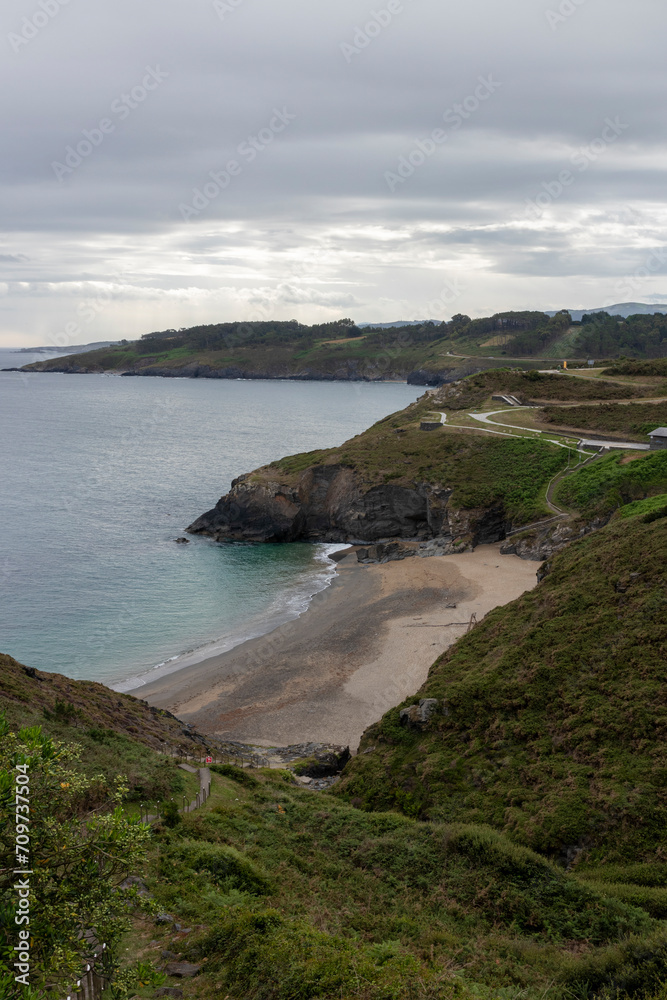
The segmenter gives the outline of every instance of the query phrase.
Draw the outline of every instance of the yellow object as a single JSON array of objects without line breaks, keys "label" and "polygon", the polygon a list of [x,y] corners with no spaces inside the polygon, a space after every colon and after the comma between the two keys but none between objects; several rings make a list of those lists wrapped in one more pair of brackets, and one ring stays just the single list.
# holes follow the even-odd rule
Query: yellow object
[{"label": "yellow object", "polygon": [[563,363],[563,367],[566,371],[567,369],[567,361],[564,361]]}]

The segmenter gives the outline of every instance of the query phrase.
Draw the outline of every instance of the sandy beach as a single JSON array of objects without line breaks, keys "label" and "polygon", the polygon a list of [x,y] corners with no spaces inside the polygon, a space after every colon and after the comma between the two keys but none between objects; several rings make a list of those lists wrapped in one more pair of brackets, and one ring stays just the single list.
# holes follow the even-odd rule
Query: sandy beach
[{"label": "sandy beach", "polygon": [[508,603],[536,585],[537,563],[500,555],[498,544],[481,546],[471,553],[364,566],[351,554],[340,562],[338,575],[327,590],[317,595],[306,613],[270,633],[157,680],[135,692],[154,706],[167,709],[202,731],[227,739],[263,745],[287,745],[312,741],[338,743],[356,749],[363,731],[384,713],[420,689],[435,658],[465,633],[472,613],[480,620],[493,608]]}]

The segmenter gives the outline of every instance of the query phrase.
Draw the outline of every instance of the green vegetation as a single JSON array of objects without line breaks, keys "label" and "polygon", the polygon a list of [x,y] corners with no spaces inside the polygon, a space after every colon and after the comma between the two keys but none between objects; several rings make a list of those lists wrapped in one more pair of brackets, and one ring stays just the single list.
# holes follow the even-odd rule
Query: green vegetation
[{"label": "green vegetation", "polygon": [[[123,814],[120,804],[126,791],[121,775],[112,780],[102,773],[90,779],[80,765],[82,748],[75,743],[52,740],[37,727],[24,728],[15,734],[0,714],[0,854],[3,860],[0,876],[0,994],[4,997],[21,997],[26,986],[54,998],[69,992],[81,973],[88,943],[82,936],[88,930],[109,947],[104,966],[111,972],[116,964],[116,945],[129,926],[128,905],[140,905],[136,891],[120,887],[125,879],[144,864],[149,833],[145,826]],[[11,972],[18,955],[14,952],[21,935],[29,944],[29,962],[18,971],[31,973],[19,986]],[[20,909],[14,867],[30,869],[26,908],[17,925],[15,918]],[[104,804],[104,810],[91,812],[81,806],[89,797]],[[14,846],[19,841],[28,845],[15,853]]]},{"label": "green vegetation", "polygon": [[651,522],[667,515],[667,494],[659,494],[646,499],[636,501],[625,506],[620,509],[619,513],[622,518],[633,517],[639,515],[643,515],[647,524]]},{"label": "green vegetation", "polygon": [[[1,701],[9,725],[0,723],[0,849],[7,860],[14,831],[10,774],[25,763],[35,779],[31,835],[35,871],[33,981],[39,991],[24,1000],[61,1000],[81,968],[85,931],[92,929],[110,944],[107,968],[114,973],[113,1000],[152,999],[155,986],[184,986],[160,971],[162,949],[201,966],[201,974],[184,987],[190,1000],[667,1000],[667,853],[665,664],[667,660],[667,451],[600,458],[560,482],[554,499],[587,517],[611,518],[606,527],[572,544],[550,560],[539,587],[486,618],[435,662],[424,688],[405,705],[424,697],[437,699],[437,711],[421,729],[400,724],[400,705],[365,732],[361,747],[330,794],[303,789],[289,772],[212,764],[212,794],[202,809],[181,816],[177,808],[184,790],[192,799],[197,778],[177,770],[176,758],[206,745],[171,715],[99,685],[36,671],[0,655]],[[419,421],[440,408],[465,421],[461,411],[489,405],[492,394],[511,393],[526,401],[610,400],[641,394],[639,389],[598,381],[506,369],[486,372],[444,387],[337,448],[288,457],[252,474],[293,485],[313,465],[341,465],[355,470],[362,486],[432,484],[460,510],[485,509],[524,524],[545,514],[544,488],[567,463],[567,451],[532,438],[500,437],[446,426],[436,434],[420,432]],[[17,997],[8,968],[15,937],[11,866],[0,867],[0,996]],[[634,403],[623,407],[609,404],[545,409],[552,417],[639,424],[665,404]],[[321,345],[323,350],[379,351],[387,334],[355,331],[344,320],[340,344]],[[147,338],[145,357],[189,357],[187,344],[159,335]],[[289,329],[249,332],[257,351],[270,335],[272,351],[293,351]],[[425,324],[407,350],[433,350],[442,328]],[[160,799],[159,819],[150,830],[137,821],[138,803]],[[142,877],[151,896],[118,888],[128,874]],[[540,333],[539,321],[523,330],[515,313],[511,336]],[[468,318],[455,316],[447,335],[460,335]],[[319,349],[297,330],[300,352]],[[215,331],[200,327],[203,349]]]},{"label": "green vegetation", "polygon": [[623,375],[631,376],[662,377],[667,376],[667,358],[663,358],[648,361],[632,360],[624,359],[617,362],[605,370],[605,374],[612,376]]},{"label": "green vegetation", "polygon": [[595,406],[545,407],[540,417],[548,423],[580,429],[597,431],[601,433],[616,433],[634,436],[645,441],[647,434],[656,428],[667,424],[667,401],[658,403],[600,404]]},{"label": "green vegetation", "polygon": [[419,422],[432,406],[432,399],[419,403],[385,419],[339,448],[293,456],[274,463],[268,467],[268,474],[275,476],[275,471],[296,480],[303,471],[315,465],[343,465],[356,470],[366,486],[388,483],[410,486],[423,482],[453,490],[452,503],[465,509],[503,505],[508,517],[520,523],[540,517],[547,512],[543,498],[547,484],[568,460],[566,450],[538,441],[520,438],[515,439],[450,432],[436,434],[419,431]]},{"label": "green vegetation", "polygon": [[438,384],[456,372],[462,375],[474,370],[474,359],[492,352],[494,356],[525,359],[524,368],[537,364],[537,359],[577,354],[581,357],[609,358],[624,352],[639,357],[655,357],[665,353],[667,317],[639,315],[622,320],[599,313],[574,326],[565,311],[551,318],[542,312],[501,312],[490,317],[474,319],[458,313],[450,322],[432,322],[388,329],[358,328],[350,318],[308,327],[295,321],[272,321],[213,324],[147,334],[138,341],[25,366],[28,371],[60,371],[66,366],[82,371],[130,371],[149,374],[166,369],[175,372],[197,365],[199,376],[226,372],[228,377],[237,377],[239,372],[257,376],[354,379],[397,379],[418,371],[428,384]]},{"label": "green vegetation", "polygon": [[[614,997],[625,991],[644,996],[656,991],[667,973],[667,935],[661,922],[661,866],[641,866],[636,885],[575,878],[543,857],[484,826],[424,822],[394,813],[362,811],[336,797],[300,789],[287,772],[257,771],[239,784],[239,774],[221,774],[215,767],[211,797],[200,811],[183,816],[177,825],[157,824],[147,842],[147,830],[116,809],[81,827],[70,807],[53,830],[54,843],[77,846],[78,867],[70,867],[49,904],[42,890],[32,909],[44,943],[33,955],[33,982],[47,985],[43,997],[59,999],[67,979],[56,975],[52,945],[81,926],[96,927],[113,946],[106,968],[115,967],[113,997],[152,997],[155,985],[182,986],[159,971],[162,948],[202,966],[202,973],[188,985],[187,995],[195,1000],[219,996],[237,1000],[404,1000],[551,998],[555,1000],[588,1000],[592,995]],[[48,802],[52,816],[61,780],[80,782],[74,741],[58,751],[70,770],[52,769]],[[152,894],[141,905],[136,893],[108,892],[126,874],[141,875]],[[96,923],[84,890],[92,887],[97,905],[105,899],[104,924]],[[154,923],[154,914],[166,912],[194,931],[185,936],[169,923]],[[68,923],[59,909],[63,897],[72,904]],[[2,940],[11,947],[13,927],[4,925]],[[102,873],[97,855],[101,848],[110,857]],[[42,858],[48,857],[41,836],[36,839]],[[72,972],[77,968],[75,947],[69,955]],[[95,858],[95,878],[85,873]],[[641,879],[652,883],[640,893]],[[13,996],[8,979],[4,995]]]},{"label": "green vegetation", "polygon": [[[248,1000],[321,1000],[354,997],[381,1000],[524,996],[587,997],[592,965],[600,992],[634,980],[634,991],[653,990],[667,973],[664,930],[642,906],[624,902],[605,887],[595,888],[490,828],[457,824],[427,824],[393,813],[367,813],[329,795],[300,790],[285,772],[258,771],[252,788],[240,789],[232,779],[216,777],[208,807],[186,817],[176,830],[157,830],[148,884],[162,908],[199,932],[178,944],[188,961],[205,963],[205,973],[192,984],[202,998],[212,994]],[[652,955],[652,964],[638,971],[635,957],[642,950]],[[174,948],[165,936],[157,946]]]},{"label": "green vegetation", "polygon": [[578,343],[579,351],[591,357],[602,358],[628,354],[635,357],[656,358],[663,357],[667,351],[667,316],[660,314],[647,315],[639,314],[630,316],[626,319],[603,312],[583,315]]},{"label": "green vegetation", "polygon": [[474,340],[490,337],[504,347],[503,353],[521,357],[541,354],[566,334],[573,322],[568,312],[561,312],[550,318],[540,312],[509,312],[497,314],[488,319],[472,319],[467,326],[461,326],[459,333],[460,337]]},{"label": "green vegetation", "polygon": [[627,456],[622,453],[602,458],[576,472],[559,484],[555,492],[555,501],[580,512],[586,517],[607,516],[615,510],[633,501],[667,492],[667,450],[646,454]]},{"label": "green vegetation", "polygon": [[44,371],[62,370],[63,365],[85,371],[133,371],[150,374],[155,371],[188,372],[193,365],[200,367],[199,376],[222,371],[235,378],[239,373],[279,377],[320,377],[350,379],[385,379],[406,378],[414,369],[423,367],[440,372],[454,370],[460,362],[443,360],[443,338],[447,339],[447,325],[428,323],[421,326],[362,332],[349,319],[338,322],[308,327],[294,322],[267,322],[218,324],[152,334],[130,344],[42,362],[27,366],[27,370]]},{"label": "green vegetation", "polygon": [[[73,681],[61,675],[28,670],[10,657],[0,653],[0,670],[2,674],[2,706],[13,729],[40,725],[55,739],[66,742],[74,740],[82,749],[79,770],[90,779],[102,773],[107,779],[122,771],[127,784],[127,798],[133,802],[164,800],[172,796],[181,797],[185,787],[183,773],[174,767],[173,758],[165,753],[146,754],[146,747],[169,752],[173,749],[185,753],[192,752],[192,742],[183,736],[183,727],[172,715],[149,710],[145,703],[126,695],[118,694],[99,684]],[[81,796],[80,808],[95,808],[106,799],[106,792],[92,783]]]},{"label": "green vegetation", "polygon": [[525,372],[507,368],[500,368],[479,373],[442,388],[431,400],[431,406],[437,402],[444,409],[455,411],[474,409],[491,402],[490,397],[498,393],[515,395],[524,405],[551,400],[566,402],[574,401],[623,399],[643,394],[634,387],[535,371]]},{"label": "green vegetation", "polygon": [[247,771],[240,767],[232,765],[218,764],[213,764],[208,768],[213,772],[219,775],[226,777],[239,784],[253,788],[258,787],[259,783],[255,777]]},{"label": "green vegetation", "polygon": [[[170,717],[101,687],[28,670],[6,656],[1,664],[9,692],[2,702],[13,716],[41,718],[48,731],[63,733],[63,760],[44,783],[44,799],[65,826],[35,840],[38,845],[63,844],[85,862],[69,868],[64,884],[70,923],[60,917],[58,897],[40,893],[34,907],[46,943],[37,956],[39,975],[53,975],[53,947],[67,937],[69,970],[76,967],[76,929],[98,925],[112,942],[116,1000],[151,999],[156,985],[183,986],[159,971],[163,948],[203,968],[187,986],[189,1000],[405,1000],[621,1000],[626,997],[663,1000],[667,968],[667,860],[664,853],[667,714],[661,701],[667,648],[664,579],[667,519],[647,522],[657,499],[627,508],[605,528],[554,556],[543,584],[508,607],[498,609],[436,662],[419,697],[438,698],[438,711],[422,731],[401,727],[396,708],[370,729],[332,794],[301,789],[288,772],[213,765],[212,793],[203,809],[180,817],[165,812],[148,839],[129,808],[114,812],[114,776],[136,763],[131,746],[141,750],[144,775],[160,772],[167,759],[138,736],[172,750],[183,736]],[[132,931],[119,938],[131,914],[121,893],[85,897],[83,875],[101,850],[109,854],[101,884],[113,887],[127,874],[142,876],[152,896],[134,914]],[[100,770],[92,824],[83,805],[91,779],[80,760],[108,742],[114,753],[95,759]],[[485,474],[502,481],[503,452],[483,451]],[[156,921],[145,908],[170,915],[190,932]],[[375,425],[374,434],[393,434],[400,414]],[[9,907],[1,939],[6,950],[14,941]],[[538,451],[511,455],[510,468],[530,463]],[[63,975],[44,1000],[62,1000]],[[457,458],[463,477],[472,453]],[[104,729],[96,717],[104,705],[108,712]],[[440,442],[466,443],[443,432]],[[508,439],[512,447],[536,444]]]},{"label": "green vegetation", "polygon": [[663,861],[667,812],[665,793],[667,716],[663,700],[667,638],[664,568],[667,555],[667,521],[619,520],[555,555],[543,584],[514,603],[496,610],[436,662],[417,698],[438,698],[441,709],[423,733],[401,727],[397,708],[366,732],[358,755],[348,766],[336,793],[365,809],[396,809],[423,819],[490,824],[531,848],[558,858],[610,864]]}]

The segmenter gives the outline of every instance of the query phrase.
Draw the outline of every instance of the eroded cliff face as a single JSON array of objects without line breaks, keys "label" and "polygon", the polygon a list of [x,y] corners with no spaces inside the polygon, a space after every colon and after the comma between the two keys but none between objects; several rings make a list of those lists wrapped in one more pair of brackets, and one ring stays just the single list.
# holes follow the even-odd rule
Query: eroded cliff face
[{"label": "eroded cliff face", "polygon": [[503,540],[511,526],[501,504],[488,509],[461,510],[451,503],[452,491],[424,483],[408,486],[388,484],[369,486],[352,469],[339,465],[322,465],[308,468],[294,485],[287,485],[275,480],[244,476],[234,481],[230,493],[220,499],[215,508],[198,518],[187,530],[192,533],[205,534],[219,541],[286,542],[299,540],[331,542],[362,543],[393,539],[442,540],[441,550],[459,551],[480,544]]}]

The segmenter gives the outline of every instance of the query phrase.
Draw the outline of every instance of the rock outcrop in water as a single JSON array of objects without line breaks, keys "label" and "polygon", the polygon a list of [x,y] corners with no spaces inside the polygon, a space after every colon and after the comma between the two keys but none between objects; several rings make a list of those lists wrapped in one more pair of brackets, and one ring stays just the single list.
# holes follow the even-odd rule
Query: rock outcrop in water
[{"label": "rock outcrop in water", "polygon": [[463,510],[453,507],[450,502],[453,491],[422,483],[413,488],[389,484],[366,486],[355,470],[339,465],[316,465],[303,472],[295,486],[275,480],[249,481],[249,475],[236,478],[229,493],[186,529],[191,533],[208,535],[218,541],[289,542],[300,540],[327,542],[369,543],[391,539],[442,540],[443,544],[438,550],[440,554],[504,539],[509,526],[502,504],[486,509]]}]

